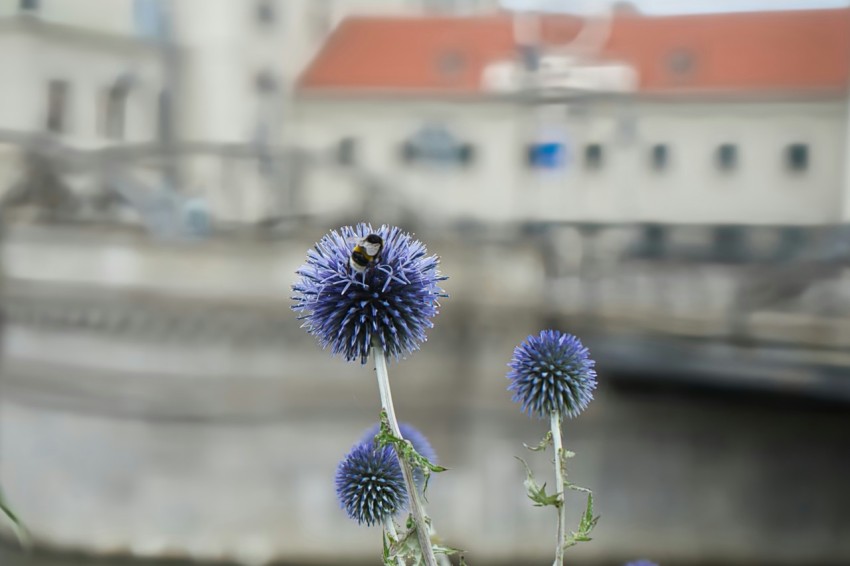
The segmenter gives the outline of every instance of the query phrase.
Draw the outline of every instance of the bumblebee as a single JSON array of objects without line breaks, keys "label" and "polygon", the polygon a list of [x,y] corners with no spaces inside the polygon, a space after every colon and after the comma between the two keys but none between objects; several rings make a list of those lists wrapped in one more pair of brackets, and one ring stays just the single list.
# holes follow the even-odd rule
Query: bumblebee
[{"label": "bumblebee", "polygon": [[355,240],[355,245],[351,253],[349,264],[353,270],[359,273],[363,273],[369,266],[377,260],[383,248],[383,239],[378,235],[373,233],[361,238]]}]

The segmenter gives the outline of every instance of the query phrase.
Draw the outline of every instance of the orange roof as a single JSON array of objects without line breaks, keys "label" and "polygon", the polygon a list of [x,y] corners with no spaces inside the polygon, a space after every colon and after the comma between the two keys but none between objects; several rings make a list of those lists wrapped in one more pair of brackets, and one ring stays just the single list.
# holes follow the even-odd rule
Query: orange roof
[{"label": "orange roof", "polygon": [[[654,17],[618,13],[600,58],[628,63],[636,69],[641,92],[740,92],[795,91],[846,92],[850,75],[850,9],[713,14]],[[352,18],[345,20],[335,31],[299,79],[299,89],[309,91],[471,93],[481,92],[481,73],[488,64],[517,58],[511,17],[504,13],[486,17]],[[581,27],[581,19],[568,16],[542,16],[543,46],[568,43]]]}]

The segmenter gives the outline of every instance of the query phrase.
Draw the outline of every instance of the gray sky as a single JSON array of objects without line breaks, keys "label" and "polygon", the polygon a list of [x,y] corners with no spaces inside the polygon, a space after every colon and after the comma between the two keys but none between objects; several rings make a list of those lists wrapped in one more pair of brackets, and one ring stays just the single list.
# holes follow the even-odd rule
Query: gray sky
[{"label": "gray sky", "polygon": [[[645,13],[658,14],[681,13],[694,13],[724,11],[783,10],[788,9],[825,8],[845,7],[850,5],[850,0],[629,0]],[[597,6],[613,2],[605,0],[501,0],[505,7],[513,9],[532,7],[549,11],[558,11],[581,12],[592,10]]]}]

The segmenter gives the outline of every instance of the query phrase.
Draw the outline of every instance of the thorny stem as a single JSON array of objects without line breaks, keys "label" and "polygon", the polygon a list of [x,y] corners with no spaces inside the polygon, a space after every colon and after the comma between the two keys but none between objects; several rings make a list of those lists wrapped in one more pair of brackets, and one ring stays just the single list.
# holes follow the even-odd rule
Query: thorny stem
[{"label": "thorny stem", "polygon": [[553,566],[562,566],[565,541],[566,509],[564,498],[563,459],[563,453],[561,429],[561,420],[559,411],[552,411],[550,415],[550,427],[552,435],[555,455],[555,471],[556,493],[559,501],[558,510],[558,520],[557,543],[555,551],[555,558]]},{"label": "thorny stem", "polygon": [[[390,543],[398,543],[398,535],[392,518],[393,517],[389,516],[384,519],[384,528],[387,534],[390,538]],[[396,559],[398,566],[406,566],[405,559],[401,556],[397,556]]]},{"label": "thorny stem", "polygon": [[[417,536],[426,566],[438,566],[430,541],[429,530],[413,476],[413,472],[409,463],[396,451],[408,491],[411,513],[416,526]],[[382,408],[386,412],[389,425],[393,435],[403,440],[395,413],[390,388],[387,366],[386,356],[380,343],[376,342],[373,346],[373,352]]]},{"label": "thorny stem", "polygon": [[[451,562],[446,554],[439,554],[435,556],[440,566],[452,566]],[[429,531],[429,536],[432,541],[438,536],[436,531],[432,523],[428,523]],[[427,511],[423,503],[422,508],[423,514],[427,516]],[[440,538],[437,538],[438,543]]]}]

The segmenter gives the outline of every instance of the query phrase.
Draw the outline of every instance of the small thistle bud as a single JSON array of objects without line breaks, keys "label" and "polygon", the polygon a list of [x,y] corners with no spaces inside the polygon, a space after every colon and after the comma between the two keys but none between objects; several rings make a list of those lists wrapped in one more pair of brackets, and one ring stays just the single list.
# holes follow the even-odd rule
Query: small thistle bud
[{"label": "small thistle bud", "polygon": [[378,448],[371,442],[357,444],[339,464],[335,480],[337,496],[341,506],[351,518],[362,524],[370,525],[380,524],[387,518],[396,514],[406,506],[407,496],[404,480],[394,449],[390,446]]},{"label": "small thistle bud", "polygon": [[[383,226],[375,231],[369,224],[360,224],[354,227],[345,227],[324,236],[308,254],[306,263],[297,271],[299,278],[293,286],[293,310],[298,311],[307,331],[318,339],[323,348],[330,346],[333,355],[341,354],[347,362],[359,359],[363,365],[367,362],[374,340],[378,341],[386,354],[397,359],[416,350],[426,339],[426,329],[433,327],[432,319],[438,312],[439,298],[446,296],[438,284],[447,278],[439,274],[437,256],[428,256],[424,245],[396,227]],[[375,257],[353,253],[356,243],[371,235],[382,242]]]},{"label": "small thistle bud", "polygon": [[[418,454],[424,457],[433,464],[438,464],[437,458],[437,454],[424,434],[413,426],[407,423],[399,423],[399,429],[404,439],[409,441]],[[380,430],[380,425],[378,422],[365,432],[359,443],[371,443]],[[424,474],[421,469],[417,468],[414,471],[414,480],[420,491],[424,488]]]},{"label": "small thistle bud", "polygon": [[507,376],[511,383],[507,389],[514,392],[513,400],[521,404],[522,410],[530,415],[546,418],[555,411],[572,418],[578,415],[592,399],[596,383],[595,362],[589,357],[589,353],[576,336],[547,329],[536,336],[530,336],[515,349]]}]

